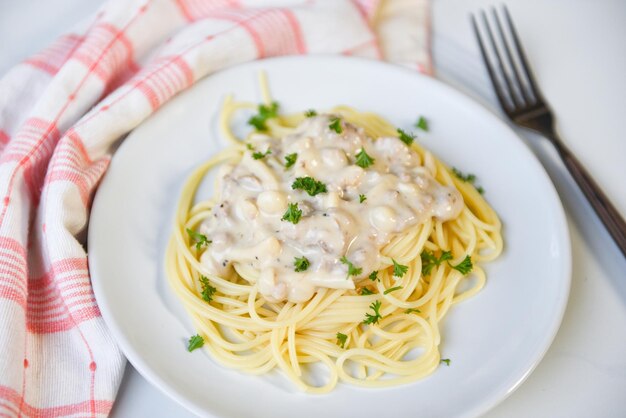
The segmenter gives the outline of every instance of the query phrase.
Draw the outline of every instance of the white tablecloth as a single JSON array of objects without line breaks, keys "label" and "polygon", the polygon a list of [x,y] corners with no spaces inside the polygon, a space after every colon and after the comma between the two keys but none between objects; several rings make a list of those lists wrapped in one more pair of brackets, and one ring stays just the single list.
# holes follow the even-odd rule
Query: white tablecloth
[{"label": "white tablecloth", "polygon": [[[561,327],[553,344],[543,360],[522,386],[486,416],[493,418],[559,417],[625,417],[626,411],[626,261],[603,228],[547,141],[526,132],[520,132],[545,166],[558,190],[567,212],[573,251],[573,277],[569,304]],[[506,0],[544,95],[555,111],[562,137],[612,199],[617,208],[626,216],[626,130],[624,122],[626,115],[626,2],[619,0],[588,1],[556,0],[530,3],[524,0]],[[496,110],[495,97],[488,82],[468,20],[468,12],[500,2],[480,0],[433,0],[433,51],[437,76]],[[17,62],[41,48],[76,22],[92,13],[101,1],[67,0],[0,0],[0,75]],[[148,383],[129,364],[111,417],[192,417],[192,415]]]}]

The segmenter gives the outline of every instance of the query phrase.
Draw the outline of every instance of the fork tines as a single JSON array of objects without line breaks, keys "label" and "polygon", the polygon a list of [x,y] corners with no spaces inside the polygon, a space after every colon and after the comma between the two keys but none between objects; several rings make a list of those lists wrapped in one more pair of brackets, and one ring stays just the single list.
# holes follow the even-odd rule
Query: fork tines
[{"label": "fork tines", "polygon": [[506,113],[513,117],[517,110],[523,109],[527,111],[529,107],[544,106],[544,102],[537,88],[507,8],[503,6],[500,13],[492,6],[489,18],[485,11],[480,11],[479,19],[472,14],[471,19],[473,28],[477,37],[481,53],[499,101]]}]

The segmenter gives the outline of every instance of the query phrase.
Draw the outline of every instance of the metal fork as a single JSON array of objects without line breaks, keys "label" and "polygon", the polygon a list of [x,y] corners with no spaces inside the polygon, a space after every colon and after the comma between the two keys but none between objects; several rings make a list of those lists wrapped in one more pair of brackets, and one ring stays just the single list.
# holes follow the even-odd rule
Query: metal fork
[{"label": "metal fork", "polygon": [[[508,117],[517,125],[537,132],[550,140],[555,147],[568,170],[590,203],[623,254],[626,258],[626,222],[582,165],[564,144],[558,136],[554,126],[554,119],[551,111],[538,88],[529,67],[508,11],[503,5],[504,19],[501,19],[495,8],[491,9],[494,25],[490,23],[484,11],[480,11],[481,25],[475,16],[471,14],[471,21],[485,65],[501,106]],[[485,45],[490,47],[491,58]],[[482,35],[479,26],[482,26],[482,33],[487,35]],[[503,27],[507,28],[506,35]]]}]

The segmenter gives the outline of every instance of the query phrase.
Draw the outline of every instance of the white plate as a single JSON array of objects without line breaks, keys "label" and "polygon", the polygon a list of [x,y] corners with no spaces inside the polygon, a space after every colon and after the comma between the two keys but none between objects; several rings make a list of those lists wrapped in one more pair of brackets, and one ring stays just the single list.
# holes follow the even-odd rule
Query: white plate
[{"label": "white plate", "polygon": [[[89,231],[89,263],[96,298],[106,322],[129,360],[148,380],[195,413],[206,416],[291,418],[416,416],[435,417],[475,416],[488,410],[512,392],[536,366],[551,343],[561,321],[569,293],[571,264],[569,239],[563,209],[552,184],[535,157],[508,126],[475,102],[433,79],[397,67],[373,61],[333,57],[293,57],[254,62],[221,72],[198,83],[195,87],[174,99],[127,137],[115,155],[94,202]],[[284,110],[325,109],[341,103],[381,114],[400,127],[409,129],[420,113],[428,117],[432,131],[419,135],[419,141],[449,164],[467,172],[475,173],[486,192],[486,197],[503,219],[505,251],[498,260],[487,265],[488,283],[479,295],[454,307],[443,323],[441,353],[453,361],[420,382],[390,389],[367,390],[340,384],[330,395],[318,396],[296,393],[283,376],[252,376],[220,367],[204,351],[186,352],[186,340],[195,332],[181,306],[169,288],[163,270],[163,258],[181,185],[193,168],[226,145],[217,130],[217,114],[225,95],[234,93],[238,99],[260,101],[258,71],[267,71],[273,95]]]}]

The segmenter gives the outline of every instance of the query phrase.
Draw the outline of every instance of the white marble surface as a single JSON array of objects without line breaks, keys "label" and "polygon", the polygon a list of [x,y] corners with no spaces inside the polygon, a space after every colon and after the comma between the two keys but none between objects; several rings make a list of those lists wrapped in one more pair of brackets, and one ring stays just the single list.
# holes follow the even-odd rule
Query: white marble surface
[{"label": "white marble surface", "polygon": [[[517,391],[486,415],[490,418],[565,417],[622,417],[626,416],[626,285],[626,261],[605,231],[547,142],[539,137],[523,132],[529,144],[546,167],[560,194],[566,209],[572,238],[573,260],[573,278],[569,304],[560,330],[552,346],[541,363]],[[540,86],[555,111],[562,137],[609,195],[622,214],[626,217],[626,143],[624,121],[626,114],[626,2],[622,0],[587,1],[583,0],[505,0],[513,17]],[[468,13],[495,3],[488,0],[433,0],[433,51],[438,77],[494,108],[496,101],[488,83],[468,21]],[[0,74],[39,49],[97,8],[101,0],[0,0]],[[129,364],[111,417],[190,417],[194,416],[151,386]]]}]

